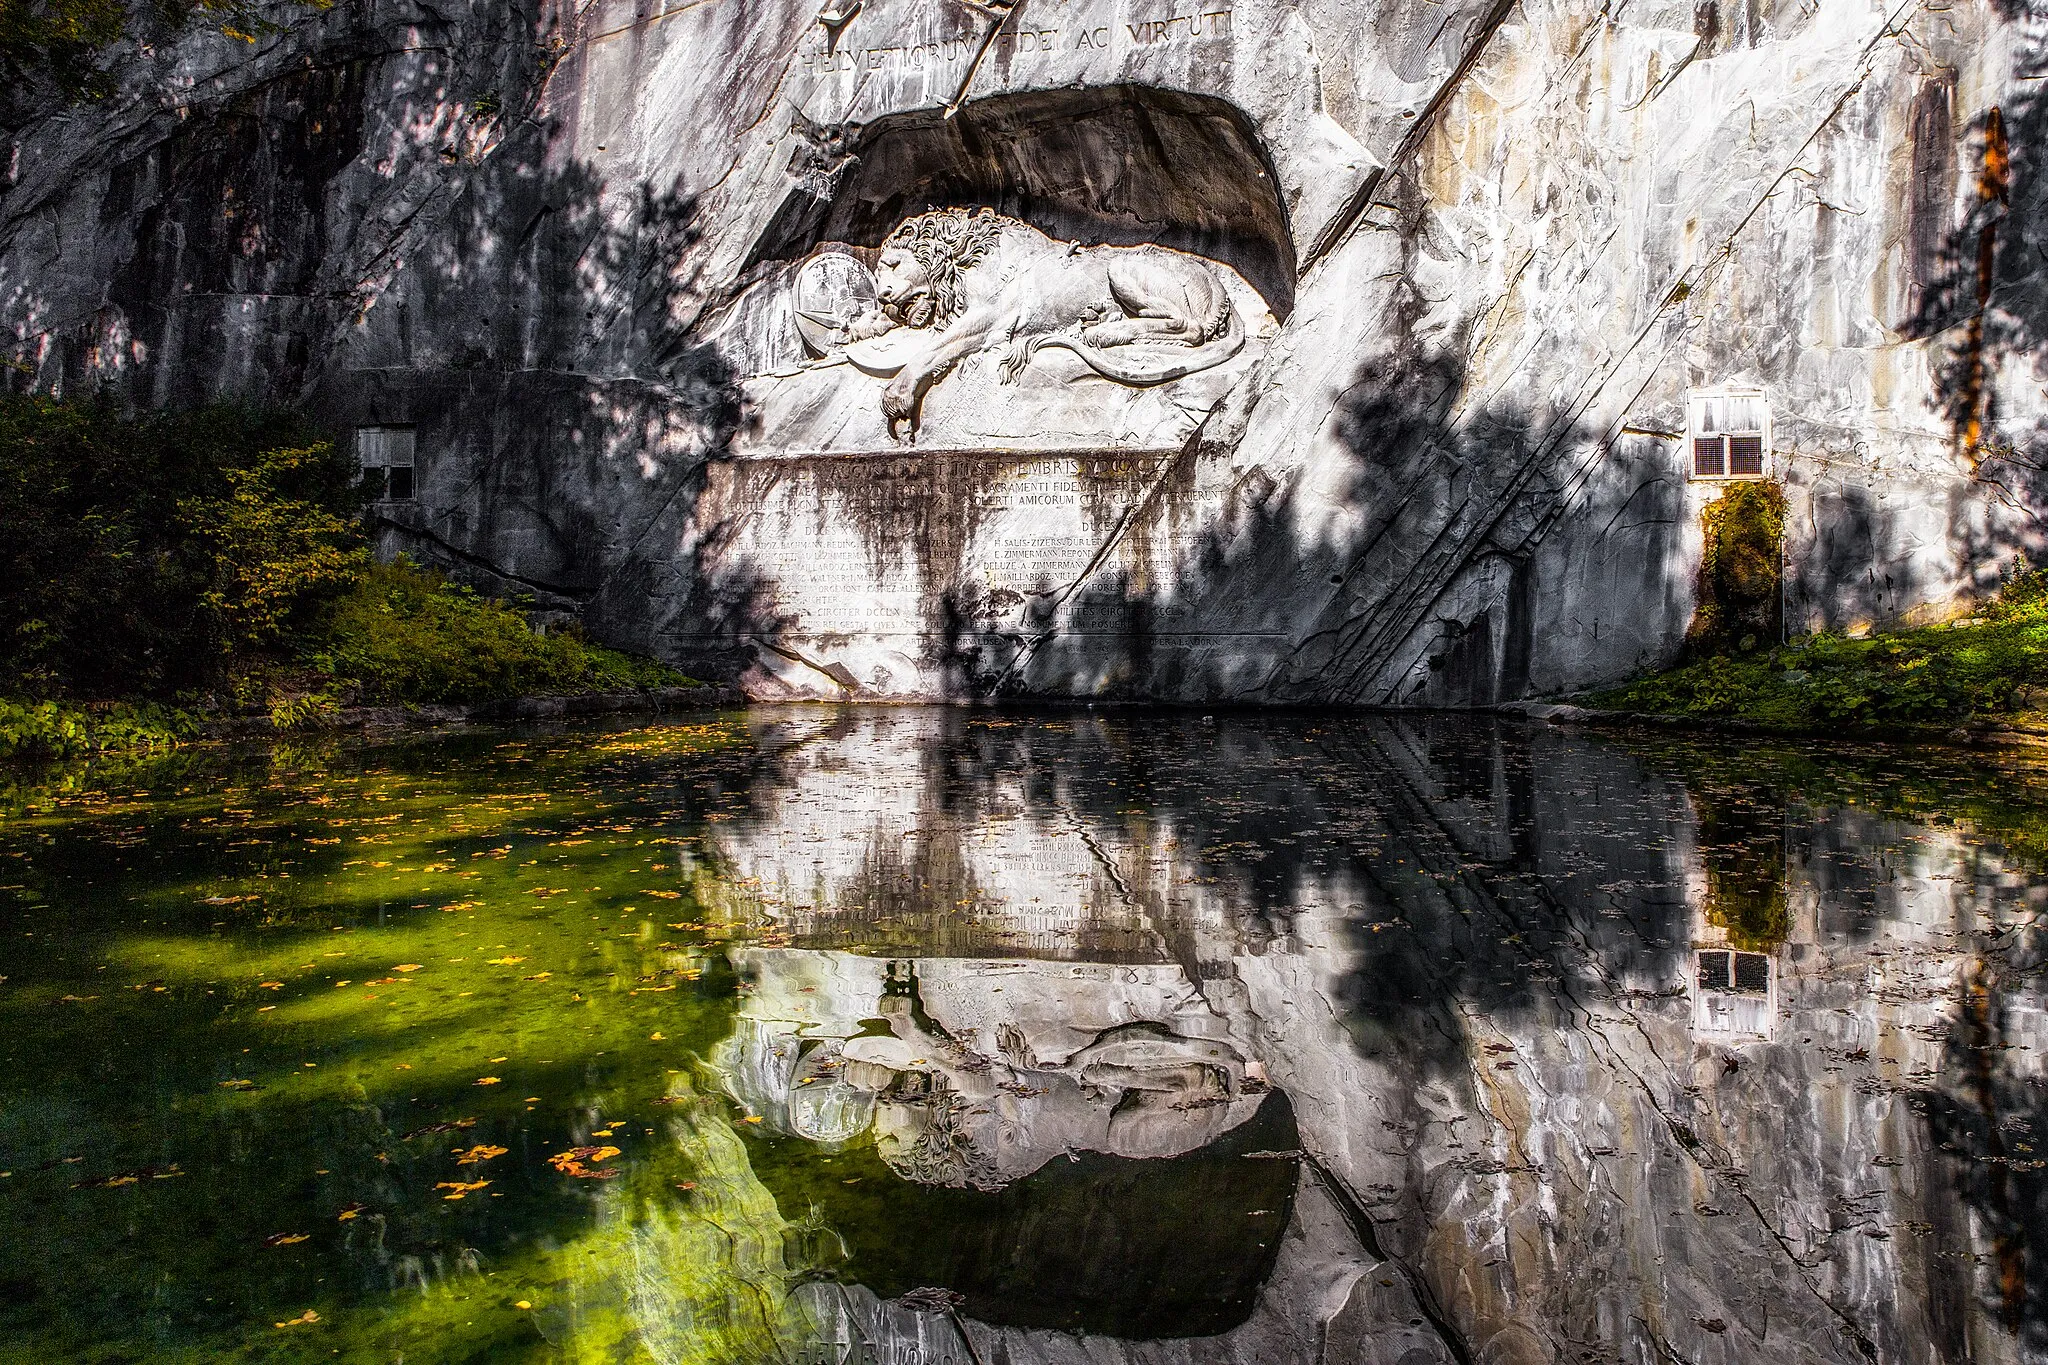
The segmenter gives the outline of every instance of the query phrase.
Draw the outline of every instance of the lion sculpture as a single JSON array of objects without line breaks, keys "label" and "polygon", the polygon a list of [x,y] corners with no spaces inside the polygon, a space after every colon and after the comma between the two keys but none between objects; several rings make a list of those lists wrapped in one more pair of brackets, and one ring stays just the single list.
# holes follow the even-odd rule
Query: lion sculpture
[{"label": "lion sculpture", "polygon": [[[845,316],[798,310],[798,327],[814,353],[844,358],[865,371],[890,378],[880,401],[891,439],[915,439],[923,397],[932,385],[969,356],[999,349],[998,379],[1012,383],[1040,350],[1057,347],[1072,353],[1093,373],[1130,386],[1158,385],[1225,363],[1243,348],[1247,335],[1237,307],[1218,272],[1200,259],[1155,246],[1080,246],[1059,242],[1034,228],[986,210],[947,209],[923,214],[899,225],[884,242],[869,289],[864,281]],[[859,268],[842,255],[833,263],[842,270]]]}]

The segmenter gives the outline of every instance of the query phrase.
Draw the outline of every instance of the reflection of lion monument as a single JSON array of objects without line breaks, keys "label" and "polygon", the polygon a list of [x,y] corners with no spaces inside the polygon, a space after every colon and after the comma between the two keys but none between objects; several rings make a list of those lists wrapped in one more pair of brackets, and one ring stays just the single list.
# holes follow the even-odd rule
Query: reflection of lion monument
[{"label": "reflection of lion monument", "polygon": [[864,371],[892,377],[881,400],[892,438],[903,423],[914,439],[921,400],[930,386],[970,355],[1000,348],[999,378],[1012,383],[1041,348],[1059,348],[1074,354],[1095,374],[1133,387],[1160,384],[1224,363],[1243,349],[1246,331],[1229,291],[1215,269],[1201,259],[1156,246],[1084,247],[1058,242],[1026,224],[983,210],[946,209],[908,219],[887,237],[872,278],[844,253],[813,258],[821,277],[810,291],[833,295],[831,311],[797,305],[798,326],[810,348],[820,355],[840,354]]}]

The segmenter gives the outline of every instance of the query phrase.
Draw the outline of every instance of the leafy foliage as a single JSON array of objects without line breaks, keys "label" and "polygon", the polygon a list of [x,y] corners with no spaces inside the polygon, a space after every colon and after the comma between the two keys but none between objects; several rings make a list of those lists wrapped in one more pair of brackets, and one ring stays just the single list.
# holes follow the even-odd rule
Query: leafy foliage
[{"label": "leafy foliage", "polygon": [[67,98],[78,99],[102,93],[103,80],[95,62],[99,51],[123,35],[127,20],[126,0],[0,0],[0,69],[14,84],[47,77]]},{"label": "leafy foliage", "polygon": [[0,398],[0,606],[0,698],[0,755],[69,755],[172,742],[197,724],[163,705],[199,706],[216,697],[289,731],[333,724],[346,701],[468,703],[529,694],[626,690],[688,683],[671,669],[588,644],[574,633],[538,634],[521,613],[410,564],[373,565],[358,514],[363,494],[355,462],[292,418],[225,408],[127,418],[109,407],[32,398]]},{"label": "leafy foliage", "polygon": [[1781,632],[1781,550],[1786,503],[1783,489],[1774,481],[1744,481],[1730,484],[1703,514],[1704,545],[1697,587],[1698,604],[1687,634],[1687,652],[1696,655],[1746,651],[1762,642],[1778,640]]},{"label": "leafy foliage", "polygon": [[[131,7],[129,0],[0,0],[0,72],[19,95],[25,87],[46,85],[64,99],[74,102],[105,97],[112,89],[104,62],[105,51],[130,33],[133,19],[144,15],[166,25],[180,25],[202,15],[229,36],[248,40],[277,28],[276,22],[264,16],[261,0],[159,0]],[[292,5],[324,10],[331,7],[333,0],[291,0]]]},{"label": "leafy foliage", "polygon": [[41,698],[170,698],[215,684],[236,657],[271,645],[346,581],[362,554],[351,518],[358,504],[354,463],[294,419],[224,407],[127,419],[108,406],[14,397],[0,399],[0,583],[0,691]]},{"label": "leafy foliage", "polygon": [[403,562],[371,566],[333,607],[310,658],[314,669],[372,701],[471,702],[533,694],[557,694],[677,685],[689,681],[667,667],[588,644],[572,633],[536,634],[519,612],[427,570]]},{"label": "leafy foliage", "polygon": [[111,705],[87,710],[50,701],[25,702],[0,698],[0,759],[28,757],[73,758],[115,751],[149,751],[170,748],[193,734],[196,722],[185,713],[153,705]]},{"label": "leafy foliage", "polygon": [[1861,639],[1822,634],[1781,648],[1740,656],[1714,655],[1595,696],[1594,705],[1631,711],[1736,719],[1779,730],[1948,728],[1979,721],[2014,718],[2048,707],[2048,575],[2034,571],[2016,573],[1979,617],[1950,626],[1925,627]]}]

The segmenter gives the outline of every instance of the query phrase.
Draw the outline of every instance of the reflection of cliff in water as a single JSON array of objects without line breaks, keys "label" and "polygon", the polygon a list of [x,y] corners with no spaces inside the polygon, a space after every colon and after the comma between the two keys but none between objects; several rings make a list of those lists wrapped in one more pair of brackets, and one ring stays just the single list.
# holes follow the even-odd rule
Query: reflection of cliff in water
[{"label": "reflection of cliff in water", "polygon": [[[2022,1360],[2041,1329],[2033,1230],[2047,1213],[2032,1158],[2044,1025],[2027,907],[2044,893],[1981,838],[1883,816],[1817,790],[1810,773],[1763,752],[1628,743],[1480,721],[896,711],[762,716],[750,806],[707,838],[725,915],[771,928],[788,947],[743,950],[736,963],[753,985],[724,1058],[733,1091],[792,1143],[880,1160],[963,1199],[1000,1198],[1067,1157],[1144,1165],[1220,1149],[1253,1120],[1260,1081],[1286,1092],[1305,1152],[1286,1234],[1251,1315],[1225,1336],[1139,1350],[1127,1321],[1073,1355],[1030,1316],[1007,1319],[973,1256],[936,1257],[922,1273],[977,1296],[960,1328],[988,1360],[1084,1359],[1464,1360]],[[899,1309],[849,1291],[837,1310],[882,1333]],[[877,1273],[868,1290],[886,1296],[920,1275]]]}]

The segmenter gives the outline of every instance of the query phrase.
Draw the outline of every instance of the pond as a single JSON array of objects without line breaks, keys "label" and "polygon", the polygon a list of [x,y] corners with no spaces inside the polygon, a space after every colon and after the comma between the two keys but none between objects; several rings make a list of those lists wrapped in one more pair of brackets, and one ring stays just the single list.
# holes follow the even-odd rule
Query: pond
[{"label": "pond", "polygon": [[809,707],[378,743],[338,739],[11,778],[0,803],[0,1359],[770,1362],[983,1365],[1234,1362],[1392,1364],[2039,1361],[2048,1350],[2048,1044],[2041,907],[2048,902],[2048,762],[2026,754],[1691,739],[1458,716]]}]

